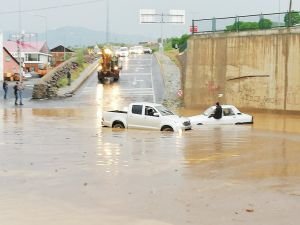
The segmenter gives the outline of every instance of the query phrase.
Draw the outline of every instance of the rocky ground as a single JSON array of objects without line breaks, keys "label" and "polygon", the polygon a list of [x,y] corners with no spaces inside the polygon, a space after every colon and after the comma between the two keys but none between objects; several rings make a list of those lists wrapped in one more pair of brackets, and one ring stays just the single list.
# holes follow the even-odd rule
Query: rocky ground
[{"label": "rocky ground", "polygon": [[165,93],[165,97],[163,101],[163,104],[168,107],[173,109],[174,108],[178,108],[182,106],[181,86],[181,74],[180,70],[176,64],[167,56],[165,54],[157,53],[155,55],[159,63],[161,68],[161,72],[163,76],[166,91]]}]

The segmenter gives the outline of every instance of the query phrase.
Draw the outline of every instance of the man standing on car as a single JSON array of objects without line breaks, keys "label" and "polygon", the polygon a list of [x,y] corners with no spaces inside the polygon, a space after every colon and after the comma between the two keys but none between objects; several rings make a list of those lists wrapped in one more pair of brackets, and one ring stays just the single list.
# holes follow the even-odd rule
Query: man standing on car
[{"label": "man standing on car", "polygon": [[5,100],[7,97],[8,88],[8,84],[4,79],[3,83],[4,97]]},{"label": "man standing on car", "polygon": [[219,103],[218,101],[216,104],[216,108],[214,112],[214,116],[212,116],[216,119],[221,119],[222,117],[222,108]]}]

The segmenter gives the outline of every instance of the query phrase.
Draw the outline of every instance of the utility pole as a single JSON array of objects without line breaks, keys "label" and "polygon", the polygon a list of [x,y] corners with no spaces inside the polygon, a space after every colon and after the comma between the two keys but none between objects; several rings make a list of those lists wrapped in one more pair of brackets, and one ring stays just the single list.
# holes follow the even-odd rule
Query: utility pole
[{"label": "utility pole", "polygon": [[110,15],[109,10],[110,12],[109,0],[106,0],[106,43],[108,44],[110,40],[108,39],[110,39],[110,35],[109,32],[110,34],[109,27],[109,13]]},{"label": "utility pole", "polygon": [[289,7],[288,21],[288,26],[290,27],[292,25],[291,22],[292,14],[291,16],[292,12],[292,0],[290,0]]},{"label": "utility pole", "polygon": [[164,15],[162,12],[161,17],[161,42],[159,48],[160,53],[162,53],[164,49],[163,44],[164,46],[163,39],[163,27],[164,19]]},{"label": "utility pole", "polygon": [[21,56],[20,45],[23,39],[21,32],[22,32],[21,29],[22,25],[21,24],[21,0],[18,1],[19,5],[19,11],[18,15],[19,17],[19,34],[17,40],[17,49],[19,65],[19,78],[21,82],[23,78],[23,70],[22,66],[23,62],[22,63]]},{"label": "utility pole", "polygon": [[278,0],[278,8],[279,12],[278,17],[278,26],[280,26],[281,20],[281,13],[280,15],[281,11],[281,4],[280,0]]}]

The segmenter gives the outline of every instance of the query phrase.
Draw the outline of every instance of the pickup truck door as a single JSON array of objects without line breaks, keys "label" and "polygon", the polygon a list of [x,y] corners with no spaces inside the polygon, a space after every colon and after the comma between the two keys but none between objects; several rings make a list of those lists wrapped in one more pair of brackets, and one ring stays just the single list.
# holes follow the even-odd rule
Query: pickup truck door
[{"label": "pickup truck door", "polygon": [[153,129],[158,130],[160,127],[160,119],[159,115],[156,110],[152,107],[143,105],[132,105],[131,110],[128,115],[128,128],[143,129]]},{"label": "pickup truck door", "polygon": [[145,116],[143,114],[143,105],[138,105],[138,104],[136,105],[132,105],[130,111],[128,113],[128,118],[127,120],[128,128],[146,128],[143,126],[144,122],[144,118]]},{"label": "pickup truck door", "polygon": [[149,106],[145,106],[144,109],[144,119],[143,123],[146,128],[151,129],[159,130],[160,129],[161,117],[160,119],[159,114],[153,107]]}]

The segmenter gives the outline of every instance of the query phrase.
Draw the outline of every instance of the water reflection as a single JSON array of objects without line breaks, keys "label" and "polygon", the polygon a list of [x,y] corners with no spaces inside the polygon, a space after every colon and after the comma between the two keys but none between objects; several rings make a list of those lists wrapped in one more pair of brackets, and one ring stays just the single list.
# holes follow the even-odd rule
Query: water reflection
[{"label": "water reflection", "polygon": [[276,131],[294,133],[300,133],[300,115],[282,114],[261,113],[253,113],[254,117],[254,125],[253,125],[255,129],[260,129],[265,130]]},{"label": "water reflection", "polygon": [[[124,166],[124,167],[128,166],[128,161],[126,160],[122,160],[121,149],[121,144],[118,142],[123,139],[124,135],[122,132],[110,133],[109,130],[105,130],[109,132],[109,133],[103,132],[105,133],[101,133],[101,138],[98,138],[97,149],[97,158],[96,165],[104,168],[106,172],[115,175],[119,174],[120,170],[120,166]],[[116,143],[115,140],[119,140]]]},{"label": "water reflection", "polygon": [[77,109],[68,108],[64,109],[65,108],[55,109],[48,109],[50,108],[44,109],[36,108],[32,108],[32,113],[34,116],[49,117],[60,117],[64,118],[73,117],[77,117],[81,116],[81,111]]}]

